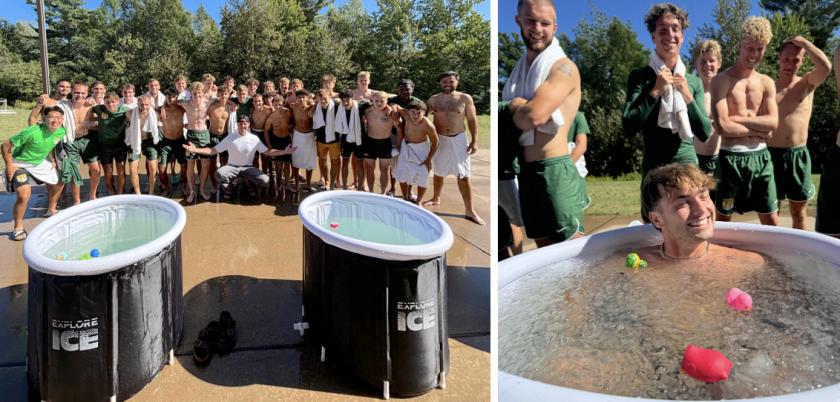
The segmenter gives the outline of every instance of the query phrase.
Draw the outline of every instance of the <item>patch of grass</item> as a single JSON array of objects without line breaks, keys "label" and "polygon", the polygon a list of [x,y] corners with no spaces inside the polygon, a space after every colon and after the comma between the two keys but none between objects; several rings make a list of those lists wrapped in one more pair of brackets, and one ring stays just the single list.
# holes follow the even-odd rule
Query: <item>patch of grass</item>
[{"label": "patch of grass", "polygon": [[[641,180],[638,172],[614,179],[607,177],[595,177],[587,176],[587,183],[589,195],[592,201],[590,207],[585,211],[587,215],[638,215],[640,211],[640,192]],[[812,180],[816,189],[819,189],[820,174],[812,174]],[[807,204],[809,208],[815,208],[817,197],[813,197]],[[783,213],[787,213],[788,203],[784,202],[782,206]]]},{"label": "patch of grass", "polygon": [[17,112],[16,114],[4,114],[0,115],[0,140],[4,141],[27,127],[27,119],[31,109],[15,108],[13,110]]},{"label": "patch of grass", "polygon": [[489,149],[491,144],[490,143],[490,115],[477,115],[479,136],[478,140],[479,144],[478,149]]}]

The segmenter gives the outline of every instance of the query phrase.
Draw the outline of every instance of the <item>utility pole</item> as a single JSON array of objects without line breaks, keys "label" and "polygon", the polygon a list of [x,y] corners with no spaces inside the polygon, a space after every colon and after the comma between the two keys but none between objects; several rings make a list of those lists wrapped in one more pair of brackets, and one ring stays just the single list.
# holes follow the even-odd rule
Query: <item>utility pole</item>
[{"label": "utility pole", "polygon": [[47,50],[47,43],[45,23],[44,0],[37,0],[37,8],[39,29],[40,53],[40,59],[44,92],[46,95],[51,93],[50,87],[48,55]]}]

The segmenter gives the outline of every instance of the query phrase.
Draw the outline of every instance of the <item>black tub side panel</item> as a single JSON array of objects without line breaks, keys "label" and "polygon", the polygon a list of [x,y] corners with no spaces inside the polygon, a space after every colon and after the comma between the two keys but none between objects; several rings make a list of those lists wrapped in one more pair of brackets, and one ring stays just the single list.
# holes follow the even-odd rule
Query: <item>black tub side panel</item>
[{"label": "black tub side panel", "polygon": [[442,268],[445,269],[442,256],[428,261],[410,261],[402,263],[392,263],[390,270],[389,302],[390,354],[392,362],[391,385],[391,392],[396,394],[411,395],[428,391],[437,385],[438,375],[444,368],[443,356],[441,346],[447,344],[445,332],[441,338],[441,328],[446,328],[446,314],[441,312],[441,305],[446,303],[441,294],[441,288],[445,296],[445,282],[440,283]]},{"label": "black tub side panel", "polygon": [[164,272],[169,271],[172,249],[170,245],[160,253],[119,271],[117,286],[119,295],[118,357],[119,388],[118,399],[124,400],[139,391],[161,370],[168,360],[168,345],[171,341],[169,328],[171,317],[165,315],[165,306],[170,299],[169,290],[166,286]]},{"label": "black tub side panel", "polygon": [[428,260],[402,261],[390,261],[359,255],[329,245],[304,228],[304,269],[303,300],[305,308],[305,321],[309,323],[308,340],[326,348],[326,361],[339,363],[373,386],[381,388],[384,381],[389,381],[390,391],[395,394],[412,395],[425,392],[437,386],[439,373],[448,369],[448,336],[446,320],[446,268],[444,256]]},{"label": "black tub side panel", "polygon": [[97,401],[106,400],[113,394],[112,355],[112,340],[109,335],[112,327],[111,283],[112,274],[82,277],[63,277],[43,274],[30,268],[29,273],[29,294],[28,376],[30,400],[73,401]]},{"label": "black tub side panel", "polygon": [[[102,275],[65,277],[44,274],[29,268],[29,294],[28,379],[30,400],[81,401],[95,401],[106,400],[116,392],[117,400],[125,400],[143,388],[168,362],[168,352],[176,346],[183,326],[183,306],[180,238],[161,252],[135,264]],[[79,323],[96,317],[96,324],[82,329],[56,327]],[[83,346],[78,334],[73,331],[89,331]],[[91,347],[91,332],[96,334],[96,347]],[[113,354],[115,341],[118,352],[115,360]],[[113,388],[115,373],[117,388]],[[62,344],[62,335],[67,340]]]},{"label": "black tub side panel", "polygon": [[326,348],[326,361],[337,362],[350,369],[353,373],[378,388],[382,388],[382,381],[389,379],[388,331],[387,288],[385,284],[388,270],[383,266],[385,262],[345,251],[328,245],[321,251],[331,266],[325,270],[323,286],[325,290],[322,311],[324,333],[323,344]]}]

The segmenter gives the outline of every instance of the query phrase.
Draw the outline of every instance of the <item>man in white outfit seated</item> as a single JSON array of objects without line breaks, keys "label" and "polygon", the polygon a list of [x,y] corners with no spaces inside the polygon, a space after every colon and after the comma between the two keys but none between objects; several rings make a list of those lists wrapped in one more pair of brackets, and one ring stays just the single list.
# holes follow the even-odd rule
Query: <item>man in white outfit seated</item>
[{"label": "man in white outfit seated", "polygon": [[228,164],[218,169],[215,173],[215,177],[228,197],[229,184],[237,178],[242,178],[260,187],[267,187],[269,183],[269,177],[253,166],[254,157],[257,152],[270,157],[290,154],[296,149],[290,145],[284,149],[274,149],[270,151],[259,139],[258,137],[250,132],[250,119],[246,114],[237,118],[238,135],[229,135],[213,148],[197,148],[190,143],[182,145],[189,152],[208,156],[212,156],[222,152],[228,151]]}]

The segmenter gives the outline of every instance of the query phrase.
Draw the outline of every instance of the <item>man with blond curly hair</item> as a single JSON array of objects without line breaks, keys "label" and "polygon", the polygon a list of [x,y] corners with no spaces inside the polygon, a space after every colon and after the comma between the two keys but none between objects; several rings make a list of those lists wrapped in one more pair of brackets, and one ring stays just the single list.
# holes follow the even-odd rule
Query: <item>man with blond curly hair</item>
[{"label": "man with blond curly hair", "polygon": [[772,33],[769,21],[762,17],[749,17],[743,22],[739,47],[739,54],[735,65],[714,77],[711,90],[713,115],[717,130],[722,137],[718,168],[720,180],[716,203],[719,220],[729,221],[734,212],[742,213],[756,210],[762,225],[778,225],[778,214],[777,195],[771,156],[766,143],[778,126],[778,106],[776,102],[776,87],[772,78],[755,71],[772,39]]}]

